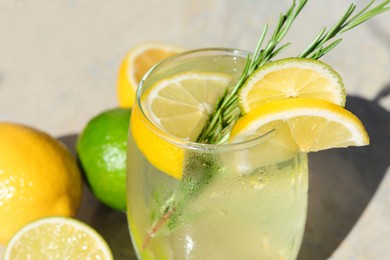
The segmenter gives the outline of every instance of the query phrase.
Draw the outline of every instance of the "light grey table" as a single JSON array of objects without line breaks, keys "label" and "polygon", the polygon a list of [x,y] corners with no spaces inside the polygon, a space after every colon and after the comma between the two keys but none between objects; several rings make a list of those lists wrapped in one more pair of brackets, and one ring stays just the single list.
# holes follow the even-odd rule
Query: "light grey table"
[{"label": "light grey table", "polygon": [[[145,41],[156,40],[178,44],[190,49],[217,46],[252,50],[264,25],[269,23],[274,26],[280,13],[289,7],[290,1],[230,0],[180,0],[160,1],[154,0],[132,1],[121,0],[113,1],[73,0],[53,1],[2,0],[0,4],[0,120],[27,124],[45,131],[62,140],[72,149],[78,134],[90,118],[103,110],[117,106],[116,85],[119,63],[130,47]],[[348,94],[348,108],[360,116],[367,127],[372,140],[371,147],[324,151],[310,155],[310,169],[311,173],[308,221],[303,245],[299,259],[386,259],[390,250],[390,180],[390,97],[375,99],[379,92],[390,83],[390,13],[386,13],[344,35],[342,44],[322,59],[337,69],[343,78]],[[130,245],[125,214],[110,210],[98,203],[86,188],[83,202],[78,217],[97,229],[108,241],[117,259],[134,259],[134,253]],[[326,0],[311,0],[286,38],[293,44],[282,56],[294,56],[304,48],[322,27],[332,25],[352,1]],[[369,1],[354,0],[359,8]]]}]

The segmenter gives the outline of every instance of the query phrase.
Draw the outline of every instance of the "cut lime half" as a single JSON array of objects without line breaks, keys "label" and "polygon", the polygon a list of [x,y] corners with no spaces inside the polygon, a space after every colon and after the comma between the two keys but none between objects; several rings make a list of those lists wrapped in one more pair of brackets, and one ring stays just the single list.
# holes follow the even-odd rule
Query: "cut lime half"
[{"label": "cut lime half", "polygon": [[9,242],[5,250],[4,260],[25,259],[97,259],[108,260],[113,259],[112,254],[106,242],[96,231],[86,224],[73,218],[61,217],[49,217],[38,220],[27,225],[17,232]]}]

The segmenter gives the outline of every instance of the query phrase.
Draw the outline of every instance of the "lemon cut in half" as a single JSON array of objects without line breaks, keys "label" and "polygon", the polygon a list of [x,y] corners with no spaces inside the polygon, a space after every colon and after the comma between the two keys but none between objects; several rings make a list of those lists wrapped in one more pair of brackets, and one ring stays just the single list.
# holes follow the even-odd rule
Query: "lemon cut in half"
[{"label": "lemon cut in half", "polygon": [[4,256],[4,260],[22,259],[99,259],[104,260],[113,258],[112,254],[107,244],[101,236],[93,229],[82,222],[72,218],[62,217],[49,217],[38,220],[27,225],[17,232],[9,242],[6,248]]},{"label": "lemon cut in half", "polygon": [[139,44],[131,48],[122,61],[119,71],[118,79],[117,92],[119,104],[122,107],[132,107],[134,102],[136,90],[141,79],[150,68],[160,61],[184,50],[184,49],[178,46],[171,44],[159,42],[144,42],[146,43]]},{"label": "lemon cut in half", "polygon": [[267,133],[271,131],[276,131],[273,137],[271,134],[271,142],[280,147],[283,146],[284,150],[304,152],[311,152],[333,148],[353,146],[363,146],[369,144],[369,137],[364,127],[359,119],[350,112],[343,108],[330,102],[316,99],[302,98],[292,98],[274,101],[259,106],[239,119],[233,128],[230,138],[230,142],[237,142],[247,140]]},{"label": "lemon cut in half", "polygon": [[342,80],[338,73],[329,66],[323,62],[316,60],[304,58],[287,58],[266,64],[257,69],[248,79],[240,90],[238,99],[241,110],[246,114],[260,105],[268,102],[274,100],[296,97],[321,99],[341,106],[345,106],[346,94]]}]

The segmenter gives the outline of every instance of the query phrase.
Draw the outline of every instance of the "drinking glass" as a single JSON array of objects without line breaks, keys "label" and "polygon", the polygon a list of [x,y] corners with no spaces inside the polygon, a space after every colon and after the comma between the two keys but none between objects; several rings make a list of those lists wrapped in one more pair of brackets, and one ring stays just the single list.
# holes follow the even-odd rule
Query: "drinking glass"
[{"label": "drinking glass", "polygon": [[151,95],[148,91],[158,81],[185,72],[227,74],[232,76],[232,86],[237,82],[244,68],[248,52],[231,49],[200,49],[179,54],[162,61],[148,72],[140,83],[132,112],[128,148],[127,171],[127,213],[132,242],[139,259],[295,259],[299,251],[304,231],[307,207],[308,173],[307,154],[298,152],[280,152],[281,146],[271,142],[277,135],[277,129],[261,136],[256,136],[240,143],[216,144],[200,144],[176,137],[164,130],[157,124],[143,105],[144,95]]}]

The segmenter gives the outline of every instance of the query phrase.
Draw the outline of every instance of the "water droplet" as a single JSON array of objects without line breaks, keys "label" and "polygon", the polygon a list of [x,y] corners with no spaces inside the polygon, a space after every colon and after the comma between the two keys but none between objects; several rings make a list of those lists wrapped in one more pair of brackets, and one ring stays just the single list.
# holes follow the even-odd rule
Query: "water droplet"
[{"label": "water droplet", "polygon": [[218,208],[217,213],[223,216],[227,215],[228,211],[224,209],[219,209]]},{"label": "water droplet", "polygon": [[222,198],[224,194],[222,193],[216,192],[214,192],[210,194],[209,197],[211,199],[217,199]]}]

